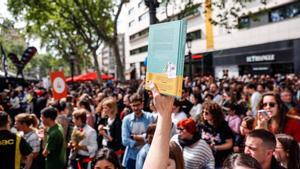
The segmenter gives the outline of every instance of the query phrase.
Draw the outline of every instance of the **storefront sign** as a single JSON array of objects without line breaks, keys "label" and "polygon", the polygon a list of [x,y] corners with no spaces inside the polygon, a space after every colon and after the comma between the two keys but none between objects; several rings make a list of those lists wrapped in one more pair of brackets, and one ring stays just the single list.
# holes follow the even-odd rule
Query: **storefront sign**
[{"label": "storefront sign", "polygon": [[271,61],[275,61],[275,54],[268,54],[264,55],[256,55],[248,56],[246,57],[246,61],[247,63],[258,62]]},{"label": "storefront sign", "polygon": [[269,70],[269,67],[253,67],[253,71],[264,71]]}]

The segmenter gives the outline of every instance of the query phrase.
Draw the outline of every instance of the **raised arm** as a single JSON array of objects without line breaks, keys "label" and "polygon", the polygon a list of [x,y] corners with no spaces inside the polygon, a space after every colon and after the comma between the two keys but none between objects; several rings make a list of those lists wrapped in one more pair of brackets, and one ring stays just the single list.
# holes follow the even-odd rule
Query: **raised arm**
[{"label": "raised arm", "polygon": [[169,153],[169,142],[170,138],[171,122],[171,115],[174,98],[173,98],[169,96],[164,96],[160,95],[156,88],[154,84],[152,84],[152,89],[154,100],[154,105],[158,112],[158,119],[156,127],[156,130],[152,141],[151,146],[146,159],[144,165],[143,169],[166,169],[168,165]]}]

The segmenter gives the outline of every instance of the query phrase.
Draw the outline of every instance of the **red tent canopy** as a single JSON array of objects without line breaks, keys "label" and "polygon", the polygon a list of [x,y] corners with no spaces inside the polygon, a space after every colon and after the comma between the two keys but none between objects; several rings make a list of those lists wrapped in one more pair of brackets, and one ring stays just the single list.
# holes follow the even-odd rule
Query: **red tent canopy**
[{"label": "red tent canopy", "polygon": [[[89,73],[78,75],[73,77],[74,78],[74,82],[85,81],[92,81],[97,80],[97,73],[95,72],[89,72]],[[101,75],[101,76],[103,80],[106,80],[113,79],[113,76],[104,74]],[[72,81],[72,77],[69,77],[66,80],[66,82],[70,82]]]}]

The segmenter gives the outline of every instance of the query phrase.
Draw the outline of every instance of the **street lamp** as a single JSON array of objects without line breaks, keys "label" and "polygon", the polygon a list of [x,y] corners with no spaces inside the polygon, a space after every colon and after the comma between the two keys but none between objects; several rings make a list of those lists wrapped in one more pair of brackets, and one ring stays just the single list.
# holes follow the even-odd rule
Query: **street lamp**
[{"label": "street lamp", "polygon": [[156,16],[156,10],[159,6],[160,2],[159,4],[158,0],[144,0],[145,4],[149,9],[150,22],[150,26],[152,24],[154,24],[158,22],[158,20]]},{"label": "street lamp", "polygon": [[71,80],[73,84],[74,80],[74,63],[76,58],[74,53],[71,53],[70,56],[69,60],[70,58],[70,62],[71,76]]},{"label": "street lamp", "polygon": [[186,40],[188,51],[188,58],[189,76],[191,80],[192,78],[192,62],[191,64],[192,58],[191,48],[192,46],[192,40],[193,40],[190,34],[187,34]]}]

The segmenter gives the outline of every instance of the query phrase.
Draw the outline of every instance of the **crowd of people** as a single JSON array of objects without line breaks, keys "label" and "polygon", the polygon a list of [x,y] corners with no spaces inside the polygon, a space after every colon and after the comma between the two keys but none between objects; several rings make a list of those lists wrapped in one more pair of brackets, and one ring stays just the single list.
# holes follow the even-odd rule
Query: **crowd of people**
[{"label": "crowd of people", "polygon": [[251,168],[274,169],[278,168],[295,169],[300,169],[300,151],[298,143],[300,143],[300,83],[300,77],[293,74],[272,76],[266,75],[254,76],[246,75],[233,78],[225,77],[221,79],[217,79],[212,76],[197,76],[193,78],[185,77],[183,84],[182,97],[178,98],[161,95],[153,83],[151,91],[144,89],[144,81],[135,81],[125,82],[111,81],[101,85],[90,82],[70,84],[67,97],[59,100],[54,100],[51,95],[51,90],[34,84],[24,87],[12,87],[1,92],[0,99],[0,168],[13,169],[19,166],[28,169],[108,169],[161,169],[166,168],[179,169],[208,168],[206,169],[223,168],[227,169],[242,167]]}]

